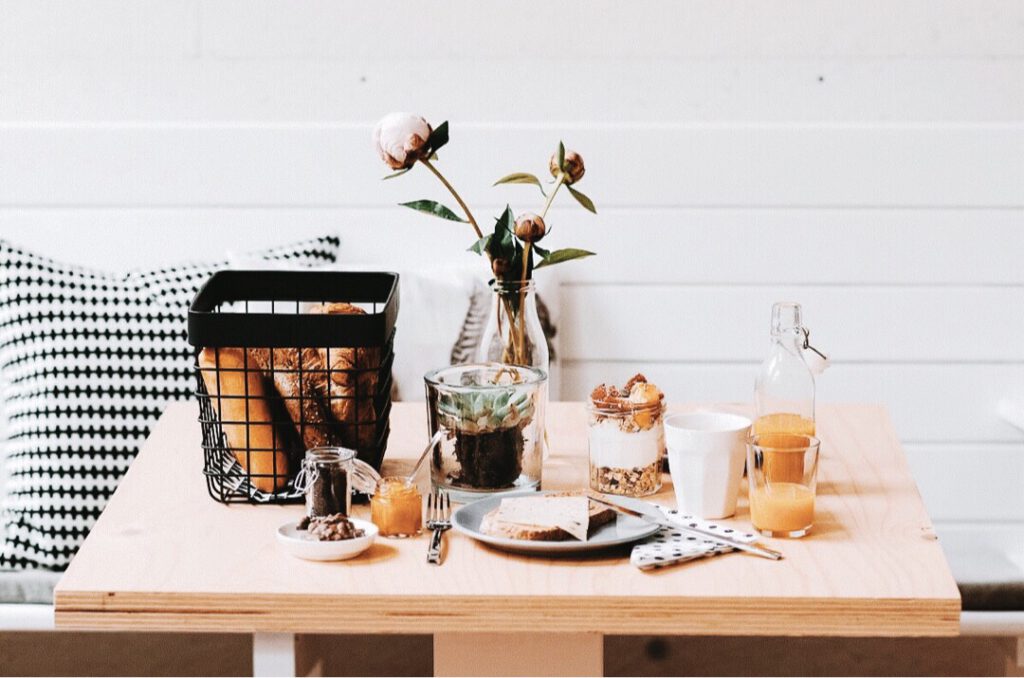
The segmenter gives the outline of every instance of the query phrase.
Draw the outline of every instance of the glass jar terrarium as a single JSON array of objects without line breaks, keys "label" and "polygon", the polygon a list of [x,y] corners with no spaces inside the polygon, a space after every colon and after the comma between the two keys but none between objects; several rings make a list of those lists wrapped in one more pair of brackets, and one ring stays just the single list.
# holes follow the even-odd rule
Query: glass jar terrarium
[{"label": "glass jar terrarium", "polygon": [[448,490],[455,501],[467,502],[496,493],[540,489],[547,373],[537,368],[487,363],[448,367],[429,373],[425,376],[430,435],[441,429],[442,435],[430,458],[433,485]]}]

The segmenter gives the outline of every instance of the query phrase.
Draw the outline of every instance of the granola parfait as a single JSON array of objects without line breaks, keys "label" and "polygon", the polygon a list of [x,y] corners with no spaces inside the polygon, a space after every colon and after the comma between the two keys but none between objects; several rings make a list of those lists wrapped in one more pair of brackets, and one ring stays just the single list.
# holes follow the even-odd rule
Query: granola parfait
[{"label": "granola parfait", "polygon": [[588,435],[590,466],[590,488],[599,492],[637,497],[647,496],[656,493],[661,487],[661,467],[664,444],[663,422],[664,394],[641,374],[637,374],[622,388],[601,384],[592,391],[588,405]]}]

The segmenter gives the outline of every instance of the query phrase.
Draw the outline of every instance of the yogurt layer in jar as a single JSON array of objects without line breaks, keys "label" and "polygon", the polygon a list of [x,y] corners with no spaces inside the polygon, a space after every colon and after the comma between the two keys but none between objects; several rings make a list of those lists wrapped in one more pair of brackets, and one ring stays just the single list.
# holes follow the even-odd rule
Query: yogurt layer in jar
[{"label": "yogurt layer in jar", "polygon": [[598,492],[638,497],[654,494],[661,489],[661,468],[664,451],[664,394],[641,374],[637,374],[622,388],[601,384],[593,390],[587,405],[590,487]]}]

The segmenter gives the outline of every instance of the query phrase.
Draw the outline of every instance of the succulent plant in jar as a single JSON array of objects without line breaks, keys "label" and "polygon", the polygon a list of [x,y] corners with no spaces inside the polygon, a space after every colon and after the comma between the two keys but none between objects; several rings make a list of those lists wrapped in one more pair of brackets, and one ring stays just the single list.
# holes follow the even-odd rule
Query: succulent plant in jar
[{"label": "succulent plant in jar", "polygon": [[491,364],[457,366],[436,371],[426,376],[432,431],[442,430],[446,433],[434,451],[432,467],[435,484],[471,492],[522,489],[539,486],[542,442],[545,373],[534,369]]}]

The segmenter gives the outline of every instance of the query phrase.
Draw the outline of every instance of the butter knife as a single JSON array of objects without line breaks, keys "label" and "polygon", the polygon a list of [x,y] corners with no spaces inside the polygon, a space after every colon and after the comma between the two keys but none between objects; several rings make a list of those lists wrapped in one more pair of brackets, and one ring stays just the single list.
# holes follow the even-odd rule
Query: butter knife
[{"label": "butter knife", "polygon": [[774,560],[780,560],[784,557],[780,552],[753,544],[749,544],[718,535],[714,533],[699,529],[681,525],[668,520],[653,507],[642,506],[638,507],[627,506],[615,498],[603,494],[589,493],[589,498],[596,503],[606,506],[621,513],[635,517],[660,526],[697,535],[707,540]]}]

